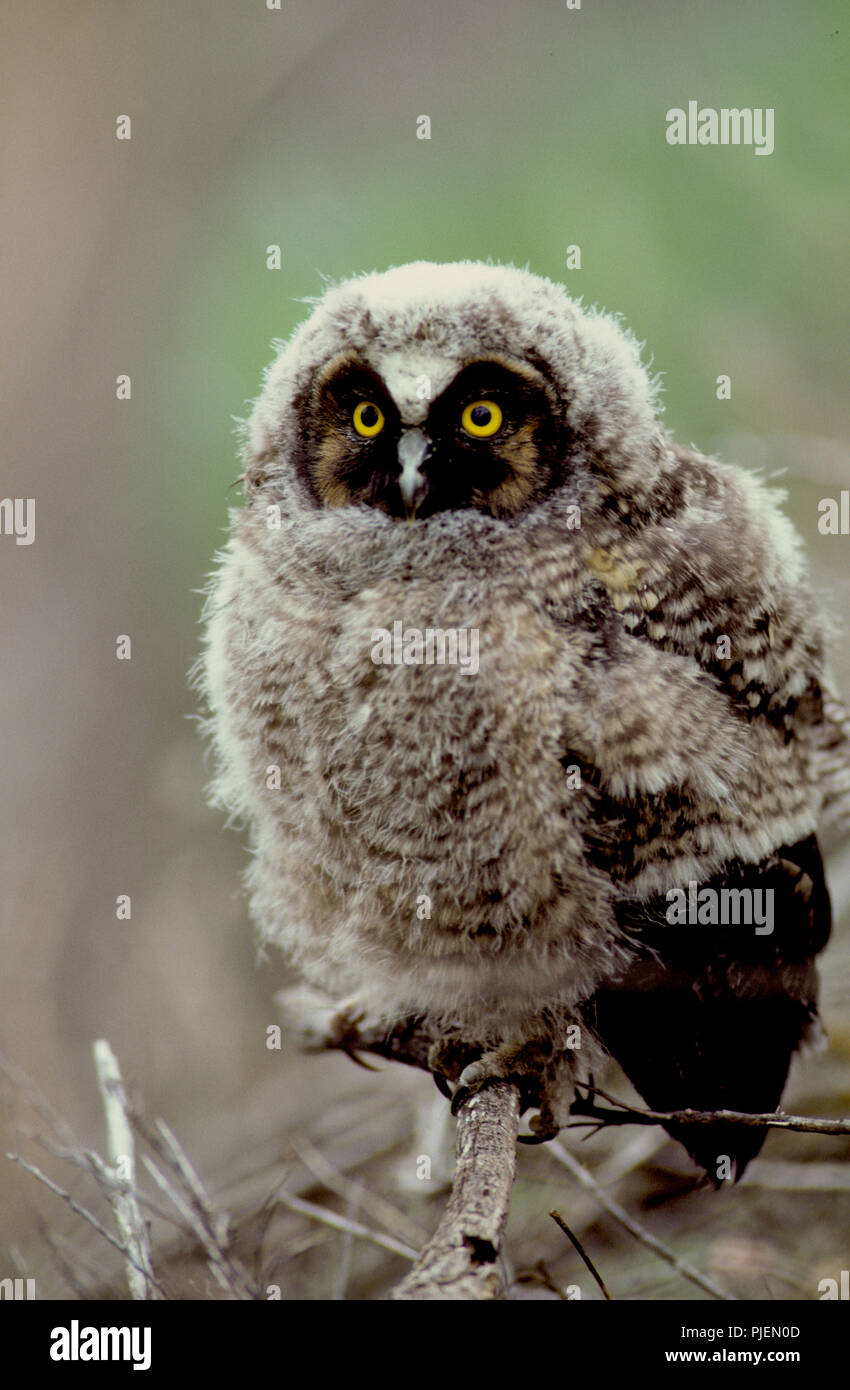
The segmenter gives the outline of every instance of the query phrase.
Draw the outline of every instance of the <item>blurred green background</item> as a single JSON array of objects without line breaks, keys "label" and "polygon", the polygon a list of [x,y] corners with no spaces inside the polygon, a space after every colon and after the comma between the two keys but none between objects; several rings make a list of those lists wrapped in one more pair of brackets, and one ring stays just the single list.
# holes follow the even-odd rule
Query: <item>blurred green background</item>
[{"label": "blurred green background", "polygon": [[[836,632],[836,666],[847,694],[848,539],[817,534],[817,500],[850,485],[847,421],[848,20],[842,3],[652,0],[628,4],[454,0],[284,0],[279,12],[256,0],[5,3],[2,20],[4,423],[3,496],[36,497],[36,542],[27,548],[1,537],[0,676],[3,697],[0,1042],[63,1108],[90,1144],[103,1144],[88,1047],[105,1034],[151,1109],[167,1114],[202,1167],[225,1171],[263,1144],[274,1146],[343,1093],[411,1101],[428,1081],[402,1073],[354,1079],[347,1059],[302,1060],[265,1051],[273,991],[287,976],[277,959],[259,968],[239,884],[245,844],[203,806],[204,770],[186,675],[199,650],[200,589],[238,494],[233,417],[245,414],[273,348],[307,312],[301,301],[333,278],[415,259],[495,258],[565,281],[572,293],[622,313],[665,378],[666,423],[679,439],[782,478]],[[775,152],[667,145],[665,113],[693,99],[706,106],[775,108]],[[825,972],[830,1058],[810,1061],[798,1103],[829,1111],[850,1101],[850,966],[839,940]],[[14,1170],[0,1170],[0,1246],[27,1248],[42,1194]],[[798,1223],[800,1260],[824,1256],[828,1221]],[[23,1115],[15,1092],[6,1090],[3,1147],[14,1147]],[[839,845],[831,866],[837,898],[845,903],[850,870]],[[132,921],[115,920],[117,894],[132,894]],[[132,662],[115,661],[115,638],[132,636]],[[132,401],[115,400],[115,377],[131,374]],[[115,140],[116,117],[131,116],[132,141]],[[715,399],[718,374],[732,376],[732,400]],[[580,245],[582,269],[565,270],[566,248]],[[415,138],[419,114],[432,119],[431,141]],[[268,245],[281,246],[281,270],[266,269]]]}]

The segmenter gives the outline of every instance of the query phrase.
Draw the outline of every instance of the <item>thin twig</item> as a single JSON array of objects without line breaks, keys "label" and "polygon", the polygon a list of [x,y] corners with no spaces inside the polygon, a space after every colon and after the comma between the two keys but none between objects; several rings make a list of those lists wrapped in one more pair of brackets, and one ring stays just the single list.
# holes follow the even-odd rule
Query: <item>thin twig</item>
[{"label": "thin twig", "polygon": [[[95,1181],[101,1190],[115,1180],[109,1168],[95,1151],[68,1148],[52,1142],[43,1135],[26,1127],[19,1127],[19,1133],[25,1137],[30,1139],[53,1157],[71,1163]],[[158,1202],[149,1194],[137,1188],[136,1198],[140,1205],[159,1219],[173,1226],[180,1232],[191,1236],[193,1232],[177,1215],[168,1211],[164,1205]]]},{"label": "thin twig", "polygon": [[417,1256],[416,1251],[393,1237],[373,1230],[344,1216],[282,1191],[277,1194],[277,1200],[289,1209],[335,1229],[370,1241],[381,1248],[409,1260],[415,1260]]},{"label": "thin twig", "polygon": [[[226,1213],[215,1209],[197,1173],[175,1135],[165,1121],[158,1119],[153,1130],[141,1114],[134,1112],[132,1116],[135,1125],[159,1158],[162,1169],[144,1155],[145,1166],[182,1216],[206,1251],[211,1272],[221,1287],[233,1297],[240,1300],[257,1300],[260,1288],[243,1267],[227,1254],[229,1218]],[[172,1179],[183,1185],[181,1191]]]},{"label": "thin twig", "polygon": [[[781,1113],[757,1114],[725,1110],[660,1112],[627,1105],[588,1084],[588,1097],[573,1104],[574,1125],[591,1125],[597,1130],[610,1125],[714,1125],[721,1123],[754,1128],[768,1128],[842,1136],[850,1134],[850,1121],[785,1115]],[[460,1108],[458,1129],[459,1157],[450,1200],[438,1230],[417,1261],[417,1268],[396,1291],[396,1297],[481,1298],[481,1292],[475,1293],[476,1279],[464,1283],[464,1277],[432,1278],[425,1273],[430,1263],[457,1257],[459,1250],[465,1250],[466,1274],[470,1272],[469,1250],[476,1250],[475,1238],[457,1240],[458,1200],[464,1181],[475,1175],[461,1171],[461,1139],[464,1132],[474,1152],[474,1130],[465,1132],[464,1120],[471,1105],[469,1101]],[[423,1018],[408,1018],[389,1031],[371,1027],[348,1029],[343,1050],[369,1052],[428,1071],[432,1046],[437,1040]],[[555,1142],[548,1148],[612,1216],[639,1241],[672,1266],[682,1276],[715,1298],[728,1302],[734,1297],[689,1265],[641,1227],[620,1205],[606,1195],[592,1175]],[[295,1031],[308,1039],[311,1050],[340,1048],[341,1044],[332,1029],[323,1035],[321,1026],[309,1028],[314,1001],[304,999],[299,989],[277,996]],[[499,1148],[510,1176],[506,1200],[508,1204],[515,1166],[516,1126],[502,1114],[496,1127],[502,1131]],[[479,1286],[489,1298],[501,1289],[495,1263],[498,1247],[488,1246],[486,1261],[478,1260],[476,1269],[479,1279],[483,1265],[489,1264],[489,1281],[480,1278]],[[478,1094],[493,1096],[512,1090],[517,1113],[519,1097],[517,1087],[502,1082]],[[500,1238],[508,1210],[500,1183],[498,1209]],[[597,1094],[610,1102],[609,1110],[595,1104]],[[492,1211],[493,1192],[488,1189],[487,1197]],[[302,1021],[308,1024],[307,1032],[302,1032]],[[510,1131],[510,1143],[503,1142]],[[421,1291],[415,1291],[421,1278]]]},{"label": "thin twig", "polygon": [[16,1089],[27,1098],[30,1104],[48,1124],[56,1135],[60,1137],[68,1148],[74,1148],[80,1151],[81,1147],[69,1124],[50,1102],[44,1093],[22,1068],[0,1049],[0,1069],[8,1078]]},{"label": "thin twig", "polygon": [[193,1198],[197,1209],[204,1219],[209,1230],[213,1233],[218,1244],[224,1247],[229,1239],[229,1218],[227,1213],[215,1209],[195,1169],[170,1126],[161,1118],[156,1119],[156,1128],[163,1142],[166,1156],[170,1157],[172,1164],[182,1178],[186,1187]]},{"label": "thin twig", "polygon": [[734,1297],[679,1257],[642,1227],[625,1209],[602,1189],[592,1174],[581,1164],[557,1141],[552,1141],[545,1150],[559,1161],[586,1190],[593,1192],[601,1206],[638,1241],[668,1263],[681,1275],[715,1298],[725,1301],[735,1301]]},{"label": "thin twig", "polygon": [[[27,1171],[56,1195],[63,1199],[75,1213],[88,1223],[126,1259],[132,1258],[124,1247],[102,1224],[93,1214],[75,1200],[70,1193],[59,1187],[39,1169],[19,1155],[7,1153],[6,1157],[19,1164]],[[151,1274],[150,1279],[163,1295],[167,1297],[166,1291],[157,1278]],[[148,1272],[139,1265],[139,1272],[148,1277]]]},{"label": "thin twig", "polygon": [[52,1258],[52,1263],[59,1275],[67,1284],[79,1301],[87,1301],[94,1298],[99,1276],[92,1271],[90,1265],[85,1271],[89,1280],[88,1284],[83,1283],[78,1272],[85,1263],[79,1250],[71,1248],[71,1259],[67,1258],[63,1246],[67,1244],[58,1232],[54,1232],[39,1213],[36,1217],[36,1227],[40,1236]]},{"label": "thin twig", "polygon": [[[333,1283],[332,1301],[345,1301],[345,1294],[351,1271],[355,1236],[349,1231],[342,1234],[340,1255],[338,1260]],[[354,1190],[347,1199],[345,1216],[354,1223],[359,1209],[356,1190],[357,1184],[353,1184]]]},{"label": "thin twig", "polygon": [[612,1297],[604,1282],[578,1239],[570,1229],[557,1211],[552,1209],[549,1214],[570,1241],[593,1277],[602,1292],[605,1299],[611,1301]]},{"label": "thin twig", "polygon": [[384,1198],[340,1172],[314,1144],[303,1133],[290,1140],[292,1149],[304,1165],[327,1189],[335,1192],[347,1201],[355,1200],[360,1210],[365,1214],[369,1214],[390,1232],[397,1231],[402,1239],[415,1248],[423,1246],[428,1234]]},{"label": "thin twig", "polygon": [[228,1257],[205,1212],[196,1210],[194,1200],[188,1200],[177,1188],[172,1180],[145,1155],[143,1161],[148,1171],[190,1226],[207,1253],[210,1270],[223,1289],[237,1299],[254,1301],[258,1296],[257,1290],[244,1271]]},{"label": "thin twig", "polygon": [[[629,1124],[656,1125],[714,1125],[719,1123],[758,1128],[772,1128],[837,1136],[850,1136],[850,1120],[843,1120],[787,1115],[782,1112],[753,1113],[728,1110],[702,1111],[687,1109],[678,1111],[662,1112],[633,1106],[608,1095],[598,1087],[587,1087],[589,1099],[576,1100],[571,1107],[571,1114],[589,1117],[573,1124],[577,1126],[586,1123],[600,1127]],[[597,1106],[591,1096],[600,1095],[617,1109],[612,1110]]]}]

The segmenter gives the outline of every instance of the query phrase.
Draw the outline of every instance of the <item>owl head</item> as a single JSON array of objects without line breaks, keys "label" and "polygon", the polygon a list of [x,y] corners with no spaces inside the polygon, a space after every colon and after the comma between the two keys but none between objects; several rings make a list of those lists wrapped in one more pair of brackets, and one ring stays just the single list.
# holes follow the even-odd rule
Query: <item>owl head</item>
[{"label": "owl head", "polygon": [[424,521],[441,512],[470,509],[501,519],[524,513],[552,494],[567,489],[573,494],[592,477],[611,498],[628,498],[630,507],[653,488],[671,452],[658,418],[657,385],[641,364],[639,346],[611,315],[584,309],[560,285],[517,268],[473,262],[441,264],[417,262],[351,279],[328,289],[271,365],[244,434],[247,488],[273,497],[283,484],[298,491],[300,503],[317,508],[370,507],[394,519]]}]

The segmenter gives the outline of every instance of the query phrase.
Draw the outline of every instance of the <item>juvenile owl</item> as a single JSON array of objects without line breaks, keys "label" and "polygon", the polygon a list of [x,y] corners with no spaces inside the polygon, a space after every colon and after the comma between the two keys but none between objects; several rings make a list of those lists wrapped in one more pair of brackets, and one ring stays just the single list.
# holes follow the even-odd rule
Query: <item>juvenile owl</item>
[{"label": "juvenile owl", "polygon": [[[339,1003],[335,1029],[364,1016],[387,1027],[420,1018],[440,1037],[431,1066],[457,1084],[456,1101],[495,1077],[516,1077],[541,1138],[565,1123],[575,1078],[612,1054],[653,1109],[773,1111],[779,1104],[792,1056],[816,1023],[816,956],[828,938],[831,916],[815,828],[847,799],[848,742],[843,713],[828,690],[822,632],[796,535],[771,492],[748,473],[674,444],[659,423],[657,384],[647,376],[636,344],[612,316],[581,308],[560,286],[514,267],[420,262],[346,281],[326,292],[274,361],[244,432],[246,498],[209,593],[205,688],[217,758],[216,799],[251,827],[250,908],[265,940],[281,944],[311,984]],[[762,1144],[763,1130],[717,1126],[676,1133],[711,1176],[740,1173]]]}]

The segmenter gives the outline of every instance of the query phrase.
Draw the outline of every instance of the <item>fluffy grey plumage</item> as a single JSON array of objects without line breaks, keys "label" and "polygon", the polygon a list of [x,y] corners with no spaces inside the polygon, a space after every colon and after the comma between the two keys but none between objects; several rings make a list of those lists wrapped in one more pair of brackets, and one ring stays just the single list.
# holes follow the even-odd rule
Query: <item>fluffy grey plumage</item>
[{"label": "fluffy grey plumage", "polygon": [[[633,340],[612,317],[580,308],[561,287],[515,268],[417,263],[330,288],[273,363],[245,431],[246,507],[238,512],[209,597],[206,690],[218,760],[217,801],[249,822],[255,852],[249,874],[252,911],[265,939],[280,944],[316,987],[388,1024],[423,1014],[485,1055],[461,1077],[471,1087],[493,1074],[521,1074],[547,1134],[564,1121],[574,1070],[604,1047],[616,1056],[653,1106],[768,1110],[778,1104],[791,1055],[815,1017],[814,957],[829,933],[829,909],[813,832],[847,793],[847,737],[825,673],[822,633],[796,534],[779,509],[779,496],[739,469],[676,447],[659,423],[657,393]],[[776,931],[666,925],[666,893],[689,885],[774,886]],[[478,630],[480,668],[473,676],[458,665],[374,663],[375,632],[404,628]],[[760,1142],[747,1130],[687,1142],[709,1171],[722,1151],[742,1168]],[[580,1022],[582,1048],[566,1051],[567,1026]],[[433,1062],[458,1079],[450,1045]]]}]

